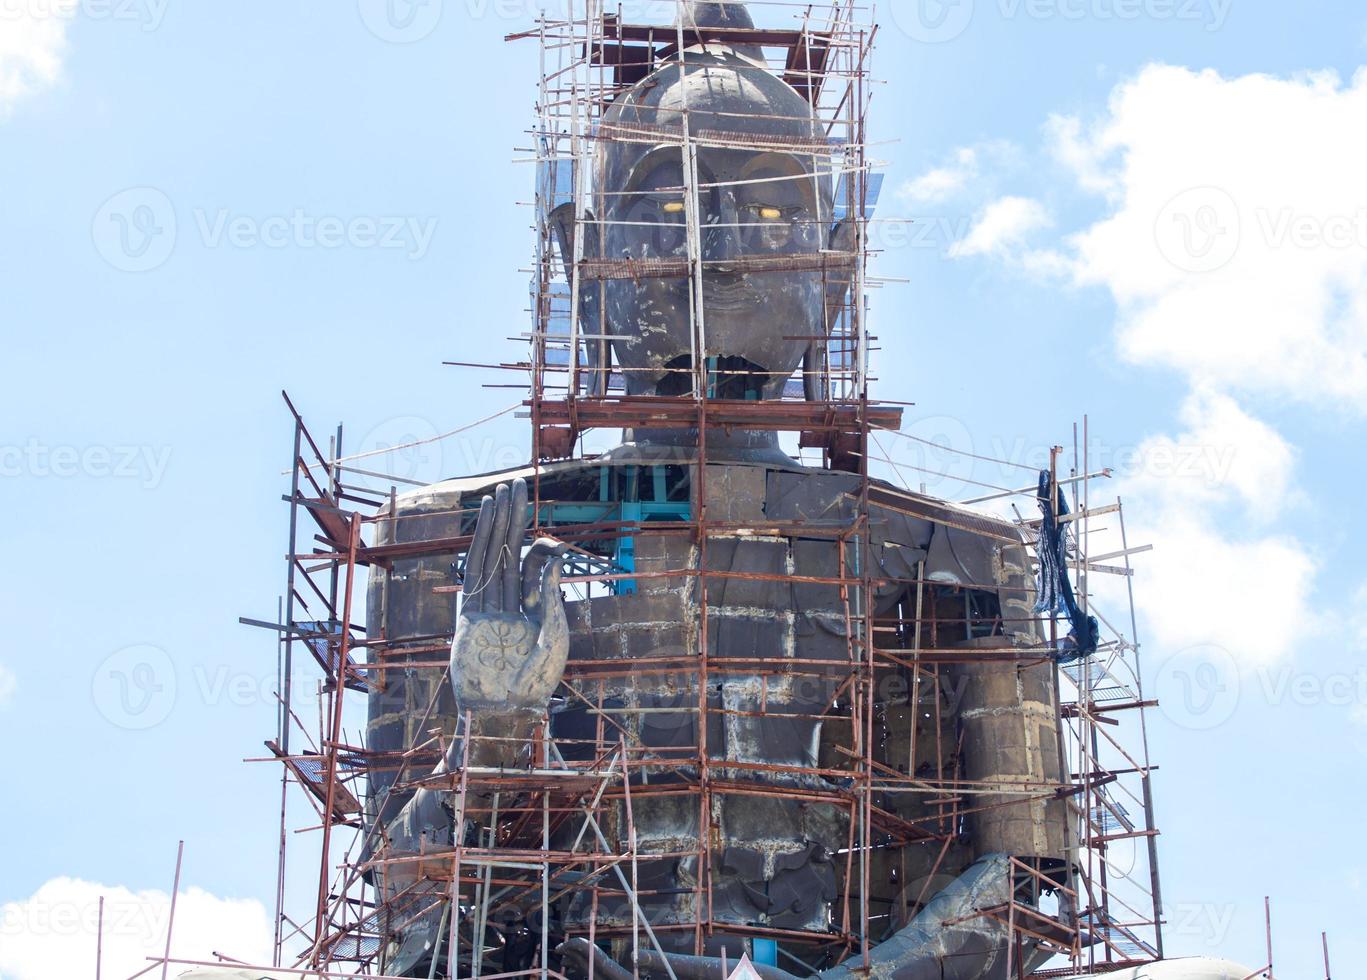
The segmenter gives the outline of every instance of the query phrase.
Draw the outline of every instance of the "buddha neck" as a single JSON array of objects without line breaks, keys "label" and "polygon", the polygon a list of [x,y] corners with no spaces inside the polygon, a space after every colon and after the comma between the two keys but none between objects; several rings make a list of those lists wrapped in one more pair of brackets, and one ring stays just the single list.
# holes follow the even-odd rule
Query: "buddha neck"
[{"label": "buddha neck", "polygon": [[[770,430],[744,430],[710,427],[705,430],[705,450],[708,461],[723,462],[769,463],[792,467],[796,462],[780,448],[777,433]],[[636,428],[624,430],[624,450],[630,448],[647,457],[667,456],[692,461],[699,455],[699,430],[695,428]]]}]

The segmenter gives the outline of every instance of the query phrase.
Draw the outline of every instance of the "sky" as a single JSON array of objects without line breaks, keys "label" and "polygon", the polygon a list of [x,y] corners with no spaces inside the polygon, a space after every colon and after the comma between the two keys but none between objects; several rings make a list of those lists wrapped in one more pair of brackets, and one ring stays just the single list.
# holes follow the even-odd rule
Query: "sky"
[{"label": "sky", "polygon": [[[519,393],[440,362],[518,357],[525,327],[533,171],[518,159],[533,120],[537,46],[502,39],[534,22],[533,0],[358,0],[208,3],[161,0],[0,0],[0,499],[6,513],[0,586],[0,735],[5,741],[4,874],[0,876],[0,978],[91,976],[95,906],[106,896],[107,976],[131,973],[162,944],[178,840],[186,843],[174,949],[182,955],[268,956],[279,776],[257,758],[274,725],[275,643],[237,618],[273,619],[283,579],[290,430],[283,388],[320,435],[341,423],[348,451],[431,438],[511,406]],[[955,500],[1020,485],[1086,415],[1089,462],[1113,470],[1092,492],[1123,498],[1130,542],[1154,545],[1133,559],[1146,685],[1164,702],[1150,717],[1169,951],[1263,963],[1263,896],[1271,896],[1278,975],[1321,977],[1321,930],[1342,976],[1367,960],[1363,851],[1354,834],[1367,801],[1367,569],[1361,556],[1367,363],[1367,7],[1345,0],[895,0],[881,6],[870,136],[886,177],[875,238],[875,394],[910,403],[904,428],[939,445],[897,439],[888,451],[910,483]],[[490,470],[525,461],[529,433],[511,415],[390,461],[416,481]],[[291,840],[291,893],[306,896],[317,867],[309,834]]]}]

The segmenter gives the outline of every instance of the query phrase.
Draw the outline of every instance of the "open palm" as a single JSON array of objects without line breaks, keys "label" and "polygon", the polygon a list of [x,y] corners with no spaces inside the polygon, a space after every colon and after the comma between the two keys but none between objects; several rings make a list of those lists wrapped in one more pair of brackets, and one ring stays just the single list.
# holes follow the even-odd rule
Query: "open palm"
[{"label": "open palm", "polygon": [[568,653],[568,628],[559,588],[560,560],[566,545],[549,538],[538,538],[522,558],[522,544],[528,528],[528,493],[524,479],[497,487],[495,495],[483,497],[466,563],[462,606],[451,649],[451,681],[456,698],[464,710],[525,708],[542,711],[562,677]]}]

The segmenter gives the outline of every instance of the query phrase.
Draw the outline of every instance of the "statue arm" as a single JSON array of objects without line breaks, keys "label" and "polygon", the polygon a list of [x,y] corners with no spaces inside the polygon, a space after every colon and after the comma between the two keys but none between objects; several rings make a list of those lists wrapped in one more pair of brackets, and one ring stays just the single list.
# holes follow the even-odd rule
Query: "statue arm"
[{"label": "statue arm", "polygon": [[[562,676],[568,655],[568,628],[560,586],[560,559],[567,546],[550,538],[537,539],[522,558],[522,545],[528,525],[528,496],[525,481],[517,479],[482,500],[465,568],[464,596],[451,648],[450,680],[462,720],[444,759],[439,762],[432,775],[444,775],[466,764],[472,767],[511,767],[524,763],[523,751]],[[418,789],[386,831],[392,847],[401,852],[419,852],[423,838],[433,843],[446,842],[451,836],[453,815],[447,790],[424,786]]]}]

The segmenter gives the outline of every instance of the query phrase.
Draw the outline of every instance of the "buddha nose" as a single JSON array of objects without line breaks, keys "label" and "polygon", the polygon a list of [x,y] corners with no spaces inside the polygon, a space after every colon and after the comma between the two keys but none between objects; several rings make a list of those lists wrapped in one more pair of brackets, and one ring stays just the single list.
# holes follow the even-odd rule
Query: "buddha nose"
[{"label": "buddha nose", "polygon": [[724,274],[739,271],[738,265],[729,264],[743,255],[739,224],[739,212],[732,193],[722,193],[718,198],[715,209],[709,209],[704,218],[707,223],[703,236],[702,259],[708,263],[710,271]]}]

